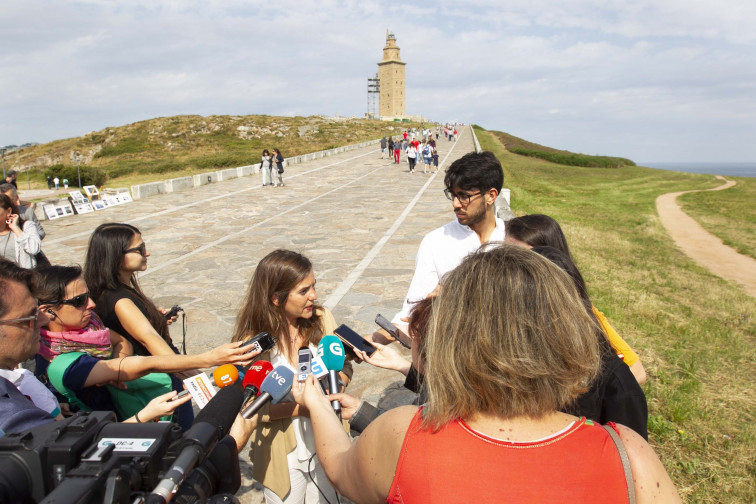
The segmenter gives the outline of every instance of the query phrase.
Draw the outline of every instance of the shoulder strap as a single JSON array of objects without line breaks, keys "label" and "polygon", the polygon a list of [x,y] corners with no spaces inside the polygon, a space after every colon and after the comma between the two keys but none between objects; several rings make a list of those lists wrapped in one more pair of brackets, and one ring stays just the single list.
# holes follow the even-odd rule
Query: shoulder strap
[{"label": "shoulder strap", "polygon": [[618,451],[623,468],[628,489],[628,498],[630,504],[636,504],[636,499],[634,486],[632,472],[627,452],[617,432],[610,425],[601,425],[608,433],[612,439]]},{"label": "shoulder strap", "polygon": [[84,411],[91,411],[91,408],[87,407],[76,395],[74,392],[66,387],[63,382],[63,377],[67,369],[80,357],[85,354],[78,352],[68,352],[57,356],[51,361],[47,369],[47,375],[51,383],[55,388],[59,392],[68,399],[69,403],[78,407]]}]

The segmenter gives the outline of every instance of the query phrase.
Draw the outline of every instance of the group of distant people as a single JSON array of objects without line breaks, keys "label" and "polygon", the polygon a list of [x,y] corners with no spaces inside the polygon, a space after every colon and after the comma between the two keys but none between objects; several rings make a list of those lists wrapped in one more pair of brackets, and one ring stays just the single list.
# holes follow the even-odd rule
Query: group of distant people
[{"label": "group of distant people", "polygon": [[[326,396],[313,376],[295,384],[286,400],[267,405],[248,421],[239,416],[231,431],[240,450],[250,441],[254,478],[264,485],[266,503],[338,502],[337,492],[355,502],[573,502],[679,502],[677,491],[647,440],[647,404],[640,384],[647,378],[640,360],[592,303],[558,222],[546,215],[527,215],[505,222],[495,216],[494,203],[503,185],[503,169],[493,154],[486,152],[463,155],[448,168],[443,182],[456,219],[426,235],[418,248],[415,271],[404,304],[392,322],[411,338],[411,360],[404,359],[393,347],[393,338],[383,330],[369,336],[377,350],[370,356],[355,349],[355,360],[403,373],[406,387],[416,392],[411,403],[385,412],[346,393],[354,368],[348,360],[339,376],[341,392]],[[127,224],[110,223],[99,226],[91,235],[84,267],[52,265],[31,270],[0,260],[0,392],[13,404],[12,415],[0,418],[0,427],[8,433],[78,409],[108,408],[124,421],[143,422],[172,415],[184,429],[192,422],[188,399],[169,402],[181,386],[181,376],[196,368],[228,363],[243,365],[258,357],[296,371],[298,350],[304,347],[317,354],[317,344],[338,325],[332,313],[317,302],[315,267],[306,256],[291,250],[274,250],[258,262],[236,319],[232,342],[200,355],[180,355],[169,334],[165,314],[140,289],[136,275],[147,268],[149,253],[139,229]],[[258,356],[238,346],[263,330],[276,337],[275,347]],[[135,386],[127,400],[120,383],[159,374],[143,387]],[[36,354],[37,378],[17,366]],[[332,400],[342,401],[344,422],[333,413]],[[353,443],[349,427],[362,433]],[[19,396],[29,396],[34,404],[23,405]]]},{"label": "group of distant people", "polygon": [[385,136],[380,139],[381,159],[392,158],[395,165],[400,163],[401,153],[404,152],[408,163],[409,173],[414,173],[417,166],[422,163],[424,173],[431,173],[438,172],[439,168],[439,156],[436,146],[436,142],[430,129],[425,129],[420,133],[413,131],[411,132],[405,131],[401,137]]},{"label": "group of distant people", "polygon": [[[264,187],[268,186],[283,187],[284,185],[283,179],[284,167],[284,158],[279,150],[274,147],[272,155],[268,149],[264,149],[262,153],[260,167],[262,175],[262,186]],[[276,182],[274,182],[274,175],[276,178]]]}]

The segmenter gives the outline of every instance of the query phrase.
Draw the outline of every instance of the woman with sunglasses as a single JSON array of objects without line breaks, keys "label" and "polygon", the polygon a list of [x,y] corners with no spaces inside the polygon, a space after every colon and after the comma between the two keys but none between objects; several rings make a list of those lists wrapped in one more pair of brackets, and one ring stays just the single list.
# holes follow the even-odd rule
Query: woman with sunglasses
[{"label": "woman with sunglasses", "polygon": [[34,222],[25,222],[19,215],[18,209],[13,201],[6,194],[0,194],[0,249],[2,257],[25,268],[34,268],[36,264],[36,256],[41,250],[41,240]]},{"label": "woman with sunglasses", "polygon": [[[170,414],[175,409],[185,404],[191,408],[188,398],[168,403],[178,389],[164,373],[175,372],[201,367],[209,367],[220,362],[245,365],[251,361],[253,354],[248,352],[237,343],[226,344],[202,354],[190,356],[183,355],[131,357],[131,345],[118,334],[109,330],[93,311],[95,307],[78,266],[49,266],[39,268],[38,292],[39,308],[50,320],[40,330],[40,344],[37,356],[37,376],[45,376],[56,390],[76,406],[82,409],[115,411],[120,419],[128,419],[132,414],[139,423]],[[163,399],[144,406],[158,395],[164,395]],[[141,391],[141,396],[134,396],[134,390]],[[147,379],[137,382],[132,381],[147,376]],[[140,407],[135,409],[134,404],[140,401]]]},{"label": "woman with sunglasses", "polygon": [[[131,225],[123,223],[106,223],[97,227],[90,238],[84,269],[84,280],[89,288],[90,296],[97,306],[95,311],[105,325],[124,337],[133,346],[133,355],[170,357],[180,353],[170,338],[168,327],[169,322],[164,315],[168,310],[156,306],[142,291],[137,280],[136,273],[146,270],[149,254],[139,229]],[[194,420],[191,405],[177,411],[182,428],[188,426]],[[176,388],[181,386],[182,378],[195,373],[186,372],[172,378]],[[203,367],[225,364],[223,360],[216,360]]]}]

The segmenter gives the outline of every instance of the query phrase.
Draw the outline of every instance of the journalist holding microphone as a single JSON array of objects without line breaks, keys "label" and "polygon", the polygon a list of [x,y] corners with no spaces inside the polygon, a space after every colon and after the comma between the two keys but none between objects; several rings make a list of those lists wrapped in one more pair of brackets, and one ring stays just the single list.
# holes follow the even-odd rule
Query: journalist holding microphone
[{"label": "journalist holding microphone", "polygon": [[[248,292],[237,319],[233,341],[245,341],[263,331],[278,339],[274,348],[261,354],[261,358],[267,360],[275,367],[284,366],[292,371],[296,370],[300,348],[308,349],[313,355],[317,355],[317,346],[323,337],[332,333],[336,326],[333,316],[328,310],[317,304],[316,282],[311,262],[304,255],[288,250],[275,250],[263,258],[257,266],[249,285]],[[336,497],[318,462],[307,408],[294,402],[290,395],[276,404],[266,403],[260,410],[257,423],[251,421],[248,428],[253,429],[251,441],[254,479],[263,484],[266,503],[293,503],[336,502]],[[343,384],[348,384],[352,374],[351,364],[347,362],[339,376]],[[330,416],[339,423],[329,402]]]},{"label": "journalist holding microphone", "polygon": [[420,351],[419,371],[423,372],[428,401],[423,407],[405,406],[383,413],[352,445],[313,376],[292,388],[296,401],[308,409],[314,430],[315,446],[327,476],[339,492],[355,502],[425,503],[466,502],[623,502],[681,502],[675,488],[652,448],[638,434],[619,424],[602,425],[558,411],[586,390],[599,369],[600,352],[593,325],[568,275],[535,252],[505,244],[491,251],[472,254],[445,278],[443,291],[428,304],[431,312],[424,341],[413,352]]}]

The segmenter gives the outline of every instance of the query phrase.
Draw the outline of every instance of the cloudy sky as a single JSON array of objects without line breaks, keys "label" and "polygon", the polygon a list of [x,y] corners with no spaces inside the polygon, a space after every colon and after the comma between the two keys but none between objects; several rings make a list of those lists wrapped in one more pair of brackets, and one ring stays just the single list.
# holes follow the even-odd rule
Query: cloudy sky
[{"label": "cloudy sky", "polygon": [[366,112],[366,78],[376,73],[388,27],[395,34],[407,72],[407,112],[435,119],[472,122],[551,146],[578,152],[624,156],[639,161],[756,161],[756,1],[744,0],[494,0],[407,2],[363,0],[192,1],[168,0],[4,0],[0,14],[0,145],[50,141],[159,116],[183,114],[362,115]]}]

